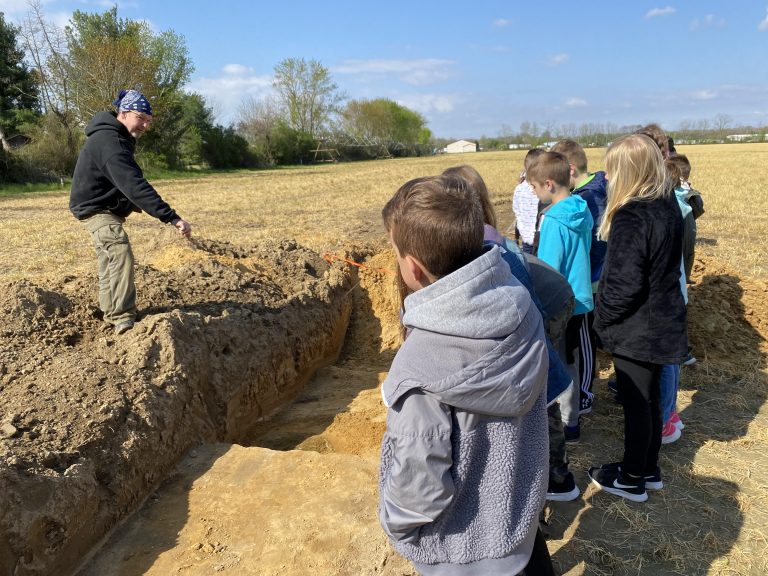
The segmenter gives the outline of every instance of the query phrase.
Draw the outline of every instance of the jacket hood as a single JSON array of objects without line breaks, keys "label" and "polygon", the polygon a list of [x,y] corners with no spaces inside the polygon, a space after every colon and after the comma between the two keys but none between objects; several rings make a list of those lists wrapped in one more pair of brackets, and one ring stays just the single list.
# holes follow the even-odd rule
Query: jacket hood
[{"label": "jacket hood", "polygon": [[499,245],[487,245],[483,254],[465,266],[425,288],[415,292],[406,298],[403,322],[407,329],[420,329],[442,334],[470,338],[503,338],[513,332],[527,312],[531,302],[524,287],[514,277],[502,257]]},{"label": "jacket hood", "polygon": [[103,111],[96,114],[88,124],[85,129],[86,136],[90,136],[94,133],[102,130],[118,132],[123,136],[133,140],[133,138],[123,124],[117,120],[116,115],[112,112]]},{"label": "jacket hood", "polygon": [[502,258],[499,246],[493,245],[471,263],[406,298],[403,322],[410,331],[381,389],[385,402],[389,407],[414,387],[434,396],[442,403],[466,410],[498,416],[518,416],[529,411],[546,383],[548,361],[541,317],[527,291],[512,275],[508,265]]},{"label": "jacket hood", "polygon": [[606,197],[607,182],[604,171],[599,171],[594,173],[593,177],[586,183],[582,186],[575,189],[572,193],[580,195],[586,192],[592,192],[592,193],[602,197]]},{"label": "jacket hood", "polygon": [[593,223],[593,219],[588,208],[586,201],[578,195],[572,195],[551,206],[551,207],[546,213],[546,217],[555,219],[563,225],[576,232],[581,232],[588,231],[591,235]]}]

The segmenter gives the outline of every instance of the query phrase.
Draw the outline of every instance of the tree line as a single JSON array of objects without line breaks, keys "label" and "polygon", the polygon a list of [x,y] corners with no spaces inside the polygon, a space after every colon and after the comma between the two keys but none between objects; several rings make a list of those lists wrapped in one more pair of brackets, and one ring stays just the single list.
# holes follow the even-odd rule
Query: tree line
[{"label": "tree line", "polygon": [[[571,139],[577,141],[584,147],[605,147],[620,136],[634,132],[642,127],[642,124],[621,125],[610,122],[571,123],[559,124],[552,122],[541,124],[535,122],[523,121],[517,131],[507,125],[503,125],[496,136],[481,136],[477,141],[482,150],[506,150],[510,148],[534,148],[564,139]],[[704,144],[738,142],[767,142],[768,126],[735,125],[733,117],[726,114],[718,114],[713,119],[687,120],[680,121],[676,130],[665,126],[665,130],[678,144]],[[434,139],[435,146],[443,147],[452,139]]]},{"label": "tree line", "polygon": [[96,112],[109,109],[120,88],[138,88],[153,104],[153,128],[138,143],[138,159],[145,169],[231,168],[268,166],[326,160],[373,158],[384,156],[421,154],[430,151],[431,134],[422,115],[388,99],[348,100],[336,85],[328,69],[318,61],[287,57],[274,67],[272,96],[243,100],[235,122],[228,126],[216,123],[213,111],[203,96],[183,90],[195,69],[183,37],[171,30],[156,33],[144,22],[119,17],[117,6],[100,14],[75,11],[63,30],[45,18],[40,0],[31,0],[28,15],[15,27],[0,11],[0,182],[27,182],[70,177],[85,137],[83,129]]}]

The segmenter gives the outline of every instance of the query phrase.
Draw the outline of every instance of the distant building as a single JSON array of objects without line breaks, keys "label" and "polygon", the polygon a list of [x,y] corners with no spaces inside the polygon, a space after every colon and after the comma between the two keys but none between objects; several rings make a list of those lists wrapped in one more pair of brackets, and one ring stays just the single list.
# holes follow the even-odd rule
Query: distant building
[{"label": "distant building", "polygon": [[477,152],[477,143],[465,140],[460,140],[447,145],[445,149],[445,153],[458,153],[473,152]]},{"label": "distant building", "polygon": [[754,134],[737,134],[727,135],[726,138],[728,141],[737,142],[758,142],[762,140],[768,140],[768,135]]},{"label": "distant building", "polygon": [[510,143],[512,144],[508,144],[508,149],[511,150],[526,149],[530,147],[528,144],[518,143]]}]

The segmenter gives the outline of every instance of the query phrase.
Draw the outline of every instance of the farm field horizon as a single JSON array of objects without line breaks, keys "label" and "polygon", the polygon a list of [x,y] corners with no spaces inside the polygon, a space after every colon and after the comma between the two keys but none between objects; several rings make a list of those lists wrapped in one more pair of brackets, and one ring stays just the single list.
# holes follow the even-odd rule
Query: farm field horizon
[{"label": "farm field horizon", "polygon": [[[0,198],[0,311],[7,326],[0,342],[11,352],[0,356],[0,424],[13,415],[20,435],[0,440],[0,466],[16,457],[7,478],[28,479],[37,474],[58,481],[75,468],[60,461],[88,454],[88,442],[110,443],[103,426],[134,426],[135,438],[165,424],[153,421],[165,395],[172,397],[194,371],[206,372],[189,350],[218,322],[234,322],[244,359],[261,347],[311,354],[312,341],[270,340],[270,323],[257,333],[249,325],[269,314],[306,313],[307,327],[348,323],[345,333],[328,335],[322,359],[308,358],[307,383],[241,434],[205,432],[193,449],[177,453],[178,466],[151,480],[147,503],[132,500],[124,505],[139,512],[104,524],[115,530],[101,548],[74,546],[69,562],[90,576],[119,565],[120,575],[184,573],[281,574],[416,574],[387,544],[376,517],[376,467],[385,411],[377,389],[397,348],[397,312],[390,270],[394,265],[379,214],[383,205],[403,182],[465,163],[474,166],[486,181],[503,233],[512,229],[511,199],[526,151],[508,151],[307,166],[275,171],[254,171],[153,182],[160,194],[194,227],[191,243],[147,215],[131,215],[126,224],[138,265],[138,302],[145,328],[123,341],[103,335],[86,308],[96,303],[95,258],[88,234],[67,210],[68,192],[45,192]],[[768,144],[678,146],[692,162],[691,184],[703,194],[706,213],[700,218],[688,325],[698,365],[683,370],[679,409],[686,424],[682,439],[661,449],[665,488],[643,505],[629,504],[588,488],[585,469],[619,454],[622,416],[605,383],[613,375],[609,357],[601,355],[596,410],[585,418],[583,440],[570,451],[571,466],[583,494],[574,502],[547,505],[549,548],[559,573],[571,575],[646,574],[758,575],[768,572],[764,553],[768,539],[768,464],[763,456],[768,448],[768,241]],[[34,468],[32,461],[50,459],[37,435],[40,422],[56,430],[56,402],[82,412],[84,424],[68,419],[69,437],[61,436],[56,465]],[[590,171],[601,169],[605,149],[587,149]],[[146,428],[131,423],[132,406],[146,407]],[[239,349],[228,344],[230,362],[240,361]],[[252,290],[267,313],[247,302]],[[340,311],[330,321],[320,304]],[[119,418],[103,406],[121,403]],[[287,317],[286,334],[302,325]],[[269,478],[286,478],[282,486],[270,484]],[[356,261],[364,267],[347,266],[341,258]],[[126,385],[112,386],[119,373]],[[142,405],[151,393],[159,399]],[[238,500],[236,491],[252,492]],[[324,518],[323,506],[335,511]]]}]

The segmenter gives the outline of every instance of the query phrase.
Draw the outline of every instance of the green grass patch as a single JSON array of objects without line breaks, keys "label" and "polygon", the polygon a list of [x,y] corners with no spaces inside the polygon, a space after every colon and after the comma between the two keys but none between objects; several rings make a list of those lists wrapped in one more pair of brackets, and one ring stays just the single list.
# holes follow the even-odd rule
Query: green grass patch
[{"label": "green grass patch", "polygon": [[54,192],[69,191],[71,182],[68,180],[64,180],[63,185],[59,182],[35,183],[13,184],[0,184],[0,197],[4,197],[20,195],[29,193],[44,192]]}]

